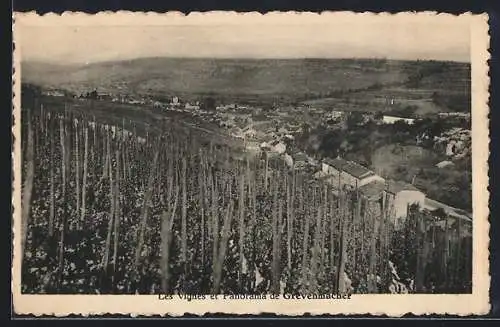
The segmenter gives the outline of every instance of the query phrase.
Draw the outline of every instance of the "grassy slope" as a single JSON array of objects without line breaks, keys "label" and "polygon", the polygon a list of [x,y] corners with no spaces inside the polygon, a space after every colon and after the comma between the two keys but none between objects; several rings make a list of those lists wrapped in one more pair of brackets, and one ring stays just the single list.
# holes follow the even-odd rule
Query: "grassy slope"
[{"label": "grassy slope", "polygon": [[400,146],[396,144],[392,144],[383,146],[375,150],[372,155],[372,165],[377,172],[385,176],[393,176],[397,173],[397,169],[401,167],[405,167],[407,171],[407,182],[410,182],[413,175],[418,173],[419,167],[432,167],[443,158],[439,158],[437,154],[424,148],[413,145]]}]

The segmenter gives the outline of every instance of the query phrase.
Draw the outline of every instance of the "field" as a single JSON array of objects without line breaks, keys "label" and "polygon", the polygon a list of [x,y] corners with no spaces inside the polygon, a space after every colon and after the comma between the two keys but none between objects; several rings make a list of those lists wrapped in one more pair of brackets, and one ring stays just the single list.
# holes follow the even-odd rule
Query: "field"
[{"label": "field", "polygon": [[[470,236],[464,236],[465,225],[415,211],[404,230],[395,233],[389,213],[390,209],[368,201],[352,191],[346,190],[336,194],[331,185],[317,182],[296,170],[290,170],[280,161],[263,158],[235,160],[228,146],[213,143],[198,131],[168,120],[157,121],[144,136],[122,124],[94,120],[99,111],[94,108],[69,105],[55,109],[35,101],[35,107],[23,109],[22,126],[23,164],[22,223],[23,264],[22,269],[22,293],[140,294],[175,293],[203,294],[210,293],[240,294],[297,293],[306,294],[351,293],[470,292]],[[117,122],[126,120],[110,114]],[[444,228],[436,228],[445,221]]]},{"label": "field", "polygon": [[381,176],[389,176],[394,175],[403,168],[409,170],[408,173],[418,174],[420,167],[432,167],[439,162],[440,157],[435,153],[422,147],[414,145],[404,145],[393,144],[381,147],[375,150],[372,156],[372,165]]}]

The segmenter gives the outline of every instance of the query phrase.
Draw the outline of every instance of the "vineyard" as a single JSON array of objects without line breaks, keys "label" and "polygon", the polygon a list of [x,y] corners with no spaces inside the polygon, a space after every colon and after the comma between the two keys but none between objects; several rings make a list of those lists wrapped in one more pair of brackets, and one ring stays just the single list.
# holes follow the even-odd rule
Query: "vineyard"
[{"label": "vineyard", "polygon": [[268,156],[235,158],[230,147],[211,142],[184,127],[168,122],[159,122],[158,129],[140,136],[132,126],[111,126],[97,123],[89,116],[69,110],[52,110],[39,106],[22,112],[22,248],[23,252],[22,293],[140,294],[175,293],[204,294],[213,293],[236,294],[295,293],[308,294],[346,293],[471,292],[471,239],[462,232],[468,227],[458,222],[452,223],[412,209],[404,229],[395,232],[388,209],[383,204],[367,200],[354,190],[341,190],[321,182]]}]

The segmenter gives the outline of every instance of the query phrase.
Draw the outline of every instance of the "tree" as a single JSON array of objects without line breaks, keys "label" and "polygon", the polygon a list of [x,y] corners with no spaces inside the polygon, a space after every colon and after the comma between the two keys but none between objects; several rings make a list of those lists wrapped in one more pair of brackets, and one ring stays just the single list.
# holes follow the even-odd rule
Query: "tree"
[{"label": "tree", "polygon": [[201,104],[201,109],[208,111],[215,111],[216,109],[216,99],[210,96],[205,98],[204,98]]},{"label": "tree", "polygon": [[36,106],[36,99],[40,97],[41,93],[42,93],[40,87],[34,85],[28,84],[22,84],[21,89],[21,93],[23,108],[35,108]]},{"label": "tree", "polygon": [[441,101],[439,93],[436,91],[434,91],[431,96],[432,102],[437,105],[440,106],[441,106]]},{"label": "tree", "polygon": [[321,142],[319,149],[322,155],[325,156],[335,156],[338,152],[342,141],[340,136],[338,132],[336,131],[331,131],[327,133],[322,137]]},{"label": "tree", "polygon": [[304,122],[302,125],[302,134],[306,137],[308,137],[309,136],[311,127],[310,126],[307,122]]},{"label": "tree", "polygon": [[93,99],[97,99],[98,97],[98,95],[97,90],[93,90],[93,91],[89,93],[89,98]]},{"label": "tree", "polygon": [[444,123],[441,119],[439,119],[433,123],[430,127],[430,136],[432,137],[441,135],[445,128]]},{"label": "tree", "polygon": [[347,127],[350,129],[354,128],[363,122],[363,114],[355,111],[350,113],[347,119]]}]

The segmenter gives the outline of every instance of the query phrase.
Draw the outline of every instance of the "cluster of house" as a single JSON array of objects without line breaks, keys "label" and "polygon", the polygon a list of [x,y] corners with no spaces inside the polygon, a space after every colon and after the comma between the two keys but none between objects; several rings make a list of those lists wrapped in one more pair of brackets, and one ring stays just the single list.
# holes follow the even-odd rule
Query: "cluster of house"
[{"label": "cluster of house", "polygon": [[[180,99],[176,96],[171,97],[171,98],[168,102],[164,102],[151,99],[147,97],[135,97],[128,94],[116,94],[104,92],[99,92],[95,89],[90,92],[84,92],[77,96],[76,95],[73,97],[83,100],[87,99],[106,100],[117,103],[121,103],[141,105],[151,105],[155,108],[162,108],[173,107],[177,108],[184,107],[191,110],[195,109],[199,109],[199,104],[197,101],[195,105],[193,105],[187,102],[185,103],[181,103]],[[53,94],[49,94],[53,96],[57,96],[59,95]]]},{"label": "cluster of house", "polygon": [[248,108],[247,106],[235,104],[236,103],[229,103],[231,104],[227,104],[216,106],[216,110],[219,111],[231,112],[232,111],[239,110],[237,111],[245,110]]},{"label": "cluster of house", "polygon": [[449,130],[444,132],[439,136],[434,137],[434,143],[435,147],[440,147],[445,149],[445,154],[451,159],[459,159],[464,157],[470,154],[471,148],[471,131],[467,129],[459,128],[453,128]]},{"label": "cluster of house", "polygon": [[243,139],[248,142],[259,142],[264,149],[269,144],[274,141],[293,140],[295,135],[302,132],[302,125],[289,121],[274,121],[270,119],[263,121],[254,121],[251,114],[246,114],[244,113],[236,115],[225,113],[217,113],[215,117],[219,124],[219,126],[227,128],[230,135],[239,139]]},{"label": "cluster of house", "polygon": [[375,173],[367,168],[355,162],[338,157],[334,159],[327,158],[319,162],[313,158],[302,152],[298,151],[293,152],[287,149],[286,141],[277,139],[270,142],[262,142],[259,147],[260,151],[265,152],[270,156],[281,157],[289,167],[298,170],[307,170],[309,167],[315,179],[331,184],[334,189],[338,190],[347,186],[352,188],[358,190],[361,195],[370,201],[377,202],[383,199],[391,206],[396,223],[407,217],[408,206],[412,204],[418,204],[422,209],[427,205],[425,201],[426,197],[424,193],[412,185],[407,183],[385,179]]},{"label": "cluster of house", "polygon": [[327,182],[337,189],[346,187],[347,186],[357,190],[366,199],[373,202],[385,201],[387,206],[391,207],[393,216],[397,225],[405,219],[408,214],[408,207],[413,204],[418,204],[421,208],[425,207],[425,194],[412,185],[407,183],[391,180],[387,180],[365,167],[355,162],[346,160],[342,158],[338,157],[334,159],[327,158],[323,160],[321,164],[321,170],[316,173],[315,177]]},{"label": "cluster of house", "polygon": [[287,148],[284,142],[277,140],[268,143],[264,142],[260,146],[260,150],[272,155],[280,156],[291,169],[304,170],[310,169],[314,178],[330,184],[337,191],[346,187],[357,190],[362,197],[375,204],[385,203],[385,206],[391,210],[390,215],[394,220],[395,227],[400,228],[408,215],[408,210],[411,205],[418,204],[420,208],[431,212],[440,208],[451,218],[470,222],[472,218],[471,214],[444,204],[426,197],[425,193],[409,183],[384,178],[367,168],[355,162],[346,160],[340,157],[333,159],[327,158],[319,162],[302,152],[287,153]]},{"label": "cluster of house", "polygon": [[[356,123],[361,127],[371,121],[380,124],[393,124],[397,122],[403,122],[409,125],[415,124],[416,119],[412,118],[404,117],[389,115],[381,115],[378,119],[376,114],[372,112],[362,112],[360,117],[360,121]],[[349,116],[349,112],[338,111],[334,111],[328,112],[324,114],[325,121],[345,122]]]},{"label": "cluster of house", "polygon": [[194,103],[187,102],[184,104],[184,108],[187,110],[195,111],[200,109],[200,105],[199,101],[195,101]]},{"label": "cluster of house", "polygon": [[47,90],[42,92],[43,95],[57,97],[64,97],[65,95],[65,93],[59,90],[54,90],[50,89],[52,90]]},{"label": "cluster of house", "polygon": [[346,118],[346,116],[347,116],[345,111],[339,111],[333,110],[333,111],[326,113],[325,116],[326,120],[329,120],[340,121]]},{"label": "cluster of house", "polygon": [[442,209],[449,217],[471,222],[472,215],[460,209],[455,208],[431,199],[427,198],[425,194],[413,185],[408,183],[383,178],[367,168],[357,163],[338,157],[334,159],[324,159],[321,165],[321,170],[316,173],[315,177],[325,180],[338,188],[348,186],[359,191],[359,193],[369,201],[378,202],[382,201],[392,209],[392,214],[397,229],[408,215],[408,207],[414,204],[418,204],[421,209],[425,209],[432,212],[437,209]]},{"label": "cluster of house", "polygon": [[[259,133],[252,127],[241,129],[241,135],[246,141],[246,149],[258,152],[265,152],[271,157],[281,157],[290,168],[311,172],[315,178],[328,182],[336,189],[342,188],[346,185],[358,190],[361,195],[372,202],[386,201],[390,206],[396,224],[404,221],[408,214],[408,207],[413,204],[418,204],[420,208],[431,211],[441,207],[449,216],[470,221],[471,215],[436,201],[427,198],[424,192],[418,189],[413,184],[383,178],[367,168],[355,162],[338,157],[334,159],[327,158],[320,162],[300,151],[295,151],[287,147],[288,140],[293,140],[293,134],[286,134],[286,128],[280,133],[274,133],[272,138],[262,142],[252,141],[252,137],[258,139]],[[390,124],[402,119],[409,125],[415,121],[399,117],[385,116],[384,123]],[[464,139],[467,132],[455,130],[450,135],[459,135]],[[429,138],[425,134],[422,138]]]},{"label": "cluster of house", "polygon": [[154,101],[152,105],[156,108],[173,108],[184,109],[190,111],[196,111],[200,110],[200,103],[199,101],[189,102],[182,102],[179,97],[175,96],[172,96],[169,102]]},{"label": "cluster of house", "polygon": [[243,139],[250,140],[261,138],[265,135],[260,131],[255,129],[252,125],[248,125],[247,127],[241,128],[236,126],[231,129],[231,135],[234,137]]}]

